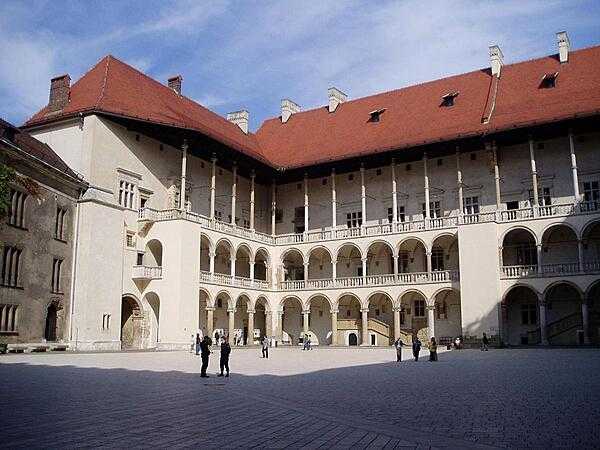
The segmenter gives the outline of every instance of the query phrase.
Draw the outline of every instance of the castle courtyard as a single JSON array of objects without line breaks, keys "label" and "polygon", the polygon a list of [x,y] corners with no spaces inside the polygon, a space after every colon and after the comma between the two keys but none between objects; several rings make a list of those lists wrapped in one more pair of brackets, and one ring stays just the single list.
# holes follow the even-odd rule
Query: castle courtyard
[{"label": "castle courtyard", "polygon": [[396,364],[394,349],[316,349],[309,351],[273,348],[268,360],[260,358],[260,349],[233,350],[230,363],[232,374],[230,378],[217,378],[218,352],[212,354],[208,379],[199,378],[200,358],[187,352],[59,353],[7,355],[0,357],[2,419],[0,423],[1,448],[142,447],[179,448],[283,447],[302,448],[420,448],[533,447],[592,448],[600,441],[600,390],[597,383],[600,366],[600,352],[596,349],[559,349],[465,350],[440,353],[438,363],[429,363],[426,350],[418,363],[413,362],[408,348],[404,354],[405,361]]}]

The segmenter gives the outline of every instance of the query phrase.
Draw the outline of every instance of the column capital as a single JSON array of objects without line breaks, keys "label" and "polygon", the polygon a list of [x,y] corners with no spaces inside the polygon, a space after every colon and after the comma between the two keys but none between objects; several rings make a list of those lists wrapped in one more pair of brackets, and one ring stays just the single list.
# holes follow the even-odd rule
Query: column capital
[{"label": "column capital", "polygon": [[369,308],[361,308],[360,311],[362,313],[367,313],[369,312]]},{"label": "column capital", "polygon": [[182,150],[187,151],[188,147],[187,139],[184,139],[182,145]]},{"label": "column capital", "polygon": [[339,310],[338,309],[332,310],[334,309],[330,310],[330,314],[338,314],[339,312]]},{"label": "column capital", "polygon": [[234,308],[228,308],[227,311],[229,313],[235,313],[236,311],[236,309]]},{"label": "column capital", "polygon": [[209,250],[209,257],[210,257],[214,258],[216,255],[216,251],[214,250]]},{"label": "column capital", "polygon": [[365,257],[361,258],[361,261],[364,263],[368,262],[368,257]]},{"label": "column capital", "polygon": [[434,311],[436,309],[435,305],[427,305],[426,308],[429,311]]},{"label": "column capital", "polygon": [[256,311],[253,309],[249,310],[247,310],[247,313],[250,314],[255,314]]},{"label": "column capital", "polygon": [[216,308],[213,306],[207,306],[206,305],[205,310],[208,311],[214,312]]},{"label": "column capital", "polygon": [[211,157],[211,161],[213,164],[217,162],[217,158],[215,153],[212,153]]},{"label": "column capital", "polygon": [[392,308],[393,312],[402,312],[403,309],[402,306],[396,306]]},{"label": "column capital", "polygon": [[310,310],[302,310],[302,314],[304,315],[306,314],[310,314]]}]

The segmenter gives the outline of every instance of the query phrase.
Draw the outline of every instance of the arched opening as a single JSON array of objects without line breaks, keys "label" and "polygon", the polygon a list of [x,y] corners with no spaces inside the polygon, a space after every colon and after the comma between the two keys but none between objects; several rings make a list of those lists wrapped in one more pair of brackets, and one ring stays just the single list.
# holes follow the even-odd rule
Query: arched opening
[{"label": "arched opening", "polygon": [[375,293],[369,297],[368,325],[369,345],[386,346],[392,345],[394,341],[393,304],[391,297],[384,293]]},{"label": "arched opening", "polygon": [[198,332],[202,338],[203,337],[211,334],[210,331],[213,327],[208,325],[208,317],[207,308],[210,304],[208,292],[200,288],[199,292],[198,315]]},{"label": "arched opening", "polygon": [[401,306],[400,321],[400,328],[413,336],[418,336],[422,342],[428,342],[428,323],[427,304],[425,296],[421,292],[415,291],[410,291],[402,294],[400,301]]},{"label": "arched opening", "polygon": [[551,286],[545,293],[546,315],[546,333],[549,345],[576,345],[580,343],[580,335],[583,341],[583,325],[581,304],[582,300],[580,293],[572,284],[560,282]]},{"label": "arched opening", "polygon": [[433,241],[432,246],[431,259],[432,271],[458,270],[459,263],[458,240],[456,236],[448,235],[443,235],[438,237]]},{"label": "arched opening", "polygon": [[356,344],[351,344],[351,335],[354,333],[358,344],[358,337],[361,336],[362,331],[361,308],[360,300],[354,295],[350,294],[345,294],[338,300],[338,320],[337,324],[338,328],[338,344],[349,345],[358,345]]},{"label": "arched opening", "polygon": [[254,328],[254,340],[258,343],[262,342],[263,337],[267,335],[268,331],[267,326],[268,312],[269,308],[267,299],[264,297],[259,297],[256,301],[255,307]]},{"label": "arched opening", "polygon": [[577,272],[579,268],[578,243],[577,237],[573,229],[565,225],[554,225],[545,230],[542,237],[542,261],[544,273],[570,273]]},{"label": "arched opening", "polygon": [[284,281],[299,280],[304,280],[304,270],[303,257],[300,251],[294,249],[290,249],[283,254],[282,260],[284,275]]},{"label": "arched opening", "polygon": [[359,277],[363,275],[362,270],[363,270],[362,263],[362,255],[360,249],[354,244],[347,243],[340,247],[337,253],[336,260],[336,274],[337,278],[355,277]]},{"label": "arched opening", "polygon": [[588,318],[588,330],[590,342],[594,344],[600,344],[600,281],[596,281],[589,290],[587,296]]},{"label": "arched opening", "polygon": [[231,273],[231,266],[232,246],[230,242],[222,238],[217,244],[215,248],[215,256],[214,269],[215,273],[230,275]]},{"label": "arched opening", "polygon": [[49,342],[53,342],[57,340],[58,332],[58,313],[59,307],[57,303],[53,301],[48,305],[47,309],[45,325],[45,330],[44,334],[45,340]]},{"label": "arched opening", "polygon": [[162,244],[157,239],[152,239],[146,244],[145,248],[145,252],[143,257],[143,261],[145,266],[154,267],[162,267],[162,257],[163,253]]},{"label": "arched opening", "polygon": [[160,322],[160,301],[158,295],[153,292],[145,294],[145,298],[149,306],[148,322],[149,328],[148,343],[148,347],[157,347],[159,342]]},{"label": "arched opening", "polygon": [[447,289],[439,292],[434,296],[435,303],[434,322],[434,327],[435,333],[438,343],[443,344],[452,343],[457,336],[462,336],[461,301],[459,292],[451,289]]},{"label": "arched opening", "polygon": [[534,235],[528,230],[522,228],[518,228],[510,231],[504,236],[502,248],[502,256],[503,266],[533,266],[537,265],[537,254],[536,241]]},{"label": "arched opening", "polygon": [[356,332],[350,332],[348,336],[348,346],[357,346],[358,344],[358,337]]},{"label": "arched opening", "polygon": [[426,249],[424,245],[419,239],[409,238],[400,243],[398,254],[398,269],[399,273],[410,273],[427,272],[427,260]]},{"label": "arched opening", "polygon": [[392,248],[387,244],[383,242],[375,242],[370,245],[367,251],[367,274],[369,275],[394,274],[393,253]]},{"label": "arched opening", "polygon": [[332,262],[331,255],[327,249],[323,247],[318,247],[311,250],[309,256],[308,279],[332,279]]},{"label": "arched opening", "polygon": [[122,299],[121,318],[121,349],[138,349],[142,348],[143,334],[143,322],[144,318],[142,309],[138,302],[135,298],[128,296],[124,296]]},{"label": "arched opening", "polygon": [[281,319],[282,321],[282,343],[285,345],[298,345],[300,338],[302,335],[303,326],[302,321],[302,305],[299,299],[295,297],[288,297],[283,300],[282,306],[283,314]]},{"label": "arched opening", "polygon": [[583,258],[584,264],[584,269],[592,271],[600,270],[600,220],[587,225],[582,235]]},{"label": "arched opening", "polygon": [[237,300],[234,316],[234,345],[240,346],[241,345],[248,345],[249,333],[248,324],[248,312],[250,304],[250,299],[245,295],[240,295]]},{"label": "arched opening", "polygon": [[238,247],[236,252],[235,259],[235,274],[237,277],[250,278],[250,268],[251,252],[248,246],[243,244]]},{"label": "arched opening", "polygon": [[536,332],[539,328],[539,312],[538,295],[534,290],[526,286],[515,286],[506,295],[503,301],[503,339],[505,344],[510,345],[529,345],[539,343],[539,332],[536,336]]},{"label": "arched opening", "polygon": [[310,314],[309,315],[309,330],[312,345],[324,345],[331,344],[332,331],[331,328],[331,305],[328,299],[320,294],[312,297],[309,301]]},{"label": "arched opening", "polygon": [[254,279],[263,281],[267,281],[270,279],[269,262],[269,254],[265,249],[261,248],[257,250],[255,257],[254,275]]},{"label": "arched opening", "polygon": [[215,298],[214,322],[213,337],[213,343],[218,344],[221,337],[227,338],[229,332],[228,311],[231,300],[230,296],[227,292],[221,291]]},{"label": "arched opening", "polygon": [[211,245],[210,241],[206,235],[202,234],[200,244],[200,270],[206,272],[210,272],[210,255]]}]

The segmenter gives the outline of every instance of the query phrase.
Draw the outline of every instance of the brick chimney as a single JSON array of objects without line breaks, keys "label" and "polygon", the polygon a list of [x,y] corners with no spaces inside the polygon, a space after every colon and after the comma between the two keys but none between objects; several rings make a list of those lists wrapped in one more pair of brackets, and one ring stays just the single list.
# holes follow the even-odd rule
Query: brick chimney
[{"label": "brick chimney", "polygon": [[168,79],[168,87],[174,90],[177,94],[181,95],[182,89],[182,77],[181,75],[177,75]]},{"label": "brick chimney", "polygon": [[328,110],[330,113],[335,111],[339,105],[347,100],[347,95],[340,90],[334,87],[330,87],[328,90],[328,95],[329,101],[328,106]]},{"label": "brick chimney", "polygon": [[70,96],[70,86],[71,80],[69,75],[65,74],[51,79],[50,86],[49,101],[48,106],[50,111],[52,112],[61,110],[68,104]]},{"label": "brick chimney", "polygon": [[557,33],[558,48],[559,54],[559,59],[560,63],[564,63],[568,62],[568,58],[570,49],[570,42],[566,31],[562,31]]},{"label": "brick chimney", "polygon": [[294,102],[288,99],[283,99],[281,102],[281,119],[282,123],[286,123],[293,114],[300,112],[300,106]]},{"label": "brick chimney", "polygon": [[227,120],[239,126],[242,131],[247,134],[249,129],[249,112],[245,110],[233,112],[227,114]]},{"label": "brick chimney", "polygon": [[503,53],[498,45],[493,45],[489,47],[489,52],[491,67],[491,72],[493,76],[500,77],[501,69],[503,65]]}]

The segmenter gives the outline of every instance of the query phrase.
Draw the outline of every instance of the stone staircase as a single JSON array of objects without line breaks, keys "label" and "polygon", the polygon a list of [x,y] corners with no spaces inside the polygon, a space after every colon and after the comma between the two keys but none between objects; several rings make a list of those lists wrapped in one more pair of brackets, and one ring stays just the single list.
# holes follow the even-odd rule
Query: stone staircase
[{"label": "stone staircase", "polygon": [[[546,325],[546,330],[547,338],[550,339],[573,329],[582,327],[582,318],[580,312],[576,312]],[[528,332],[528,344],[537,344],[541,343],[541,328],[536,329]]]}]

